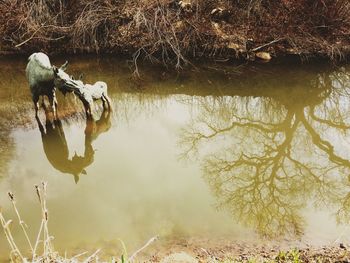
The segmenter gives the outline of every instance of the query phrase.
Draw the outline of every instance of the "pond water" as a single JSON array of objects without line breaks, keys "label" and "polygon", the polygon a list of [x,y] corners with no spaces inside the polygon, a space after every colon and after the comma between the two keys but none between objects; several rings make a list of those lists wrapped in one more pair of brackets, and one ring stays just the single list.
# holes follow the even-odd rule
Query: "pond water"
[{"label": "pond water", "polygon": [[[26,59],[0,59],[0,204],[6,217],[15,219],[6,192],[11,189],[15,194],[19,208],[33,240],[40,223],[40,211],[33,185],[48,181],[48,205],[50,213],[49,227],[56,249],[73,253],[102,248],[106,253],[115,254],[121,250],[118,239],[122,239],[130,250],[140,247],[152,236],[159,235],[162,240],[182,238],[225,238],[236,242],[272,240],[304,244],[327,245],[337,242],[350,242],[350,67],[333,68],[317,65],[273,65],[229,67],[223,66],[195,69],[175,75],[155,68],[140,68],[143,75],[140,80],[133,79],[127,63],[114,58],[86,58],[72,57],[67,71],[76,76],[83,72],[88,83],[100,80],[107,81],[113,108],[112,113],[102,112],[101,105],[94,111],[94,121],[86,121],[80,102],[70,95],[59,97],[59,120],[55,123],[40,110],[40,123],[35,119],[33,107],[24,73]],[[0,235],[0,259],[5,260],[9,251],[4,235]],[[14,226],[12,232],[22,247],[25,243],[19,228]],[[61,59],[51,59],[56,64],[61,64]]]}]

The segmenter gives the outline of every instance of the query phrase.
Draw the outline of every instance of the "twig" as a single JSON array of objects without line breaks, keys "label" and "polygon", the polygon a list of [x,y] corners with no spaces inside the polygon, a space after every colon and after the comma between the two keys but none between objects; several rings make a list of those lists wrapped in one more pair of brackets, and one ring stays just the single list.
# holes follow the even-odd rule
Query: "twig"
[{"label": "twig", "polygon": [[1,212],[0,213],[0,222],[4,230],[5,236],[10,246],[12,251],[16,250],[15,249],[12,242],[10,237],[9,236],[6,227],[5,229],[6,223],[6,221],[3,216]]},{"label": "twig", "polygon": [[88,253],[88,252],[85,251],[85,252],[78,254],[72,257],[71,260],[75,259],[84,255]]},{"label": "twig", "polygon": [[16,244],[9,228],[9,224],[10,225],[12,221],[10,220],[6,222],[5,218],[4,218],[2,213],[0,211],[0,221],[5,233],[5,235],[9,243],[12,250],[11,253],[13,253],[20,258],[22,262],[24,262],[24,258],[20,252]]},{"label": "twig", "polygon": [[143,250],[149,246],[150,245],[157,240],[158,240],[159,236],[154,236],[156,237],[153,237],[142,247],[135,252],[130,256],[128,261],[131,262],[132,262],[137,255],[138,254]]},{"label": "twig", "polygon": [[38,233],[36,241],[33,252],[33,262],[36,255],[36,251],[38,246],[40,242],[40,238],[42,231],[43,225],[43,221],[41,221],[41,223]]},{"label": "twig", "polygon": [[42,182],[42,199],[41,197],[42,203],[42,210],[44,226],[44,254],[46,255],[50,255],[53,251],[52,247],[51,240],[48,229],[48,210],[46,206],[46,194],[47,184],[46,182]]},{"label": "twig", "polygon": [[34,32],[29,38],[22,42],[14,46],[17,48],[23,45],[31,40],[39,30],[40,30],[45,26],[42,26],[40,27],[36,30]]},{"label": "twig", "polygon": [[16,206],[16,202],[14,196],[15,195],[11,192],[8,192],[8,195],[12,204],[18,219],[20,225],[22,229],[28,243],[32,253],[34,252],[33,247],[30,240],[27,232],[25,228],[26,227],[27,227],[23,220],[21,219],[20,215]]},{"label": "twig", "polygon": [[257,51],[265,47],[280,41],[284,39],[283,38],[279,38],[277,39],[276,39],[270,42],[255,48],[250,51],[254,52]]},{"label": "twig", "polygon": [[41,189],[38,185],[35,185],[37,195],[38,195],[39,200],[42,212],[42,219],[35,245],[33,255],[33,261],[36,255],[36,250],[40,241],[40,237],[43,231],[43,246],[44,256],[47,256],[53,253],[53,250],[51,242],[51,238],[49,234],[48,227],[48,211],[46,205],[46,191],[47,183],[43,182],[42,181],[42,185]]},{"label": "twig", "polygon": [[96,253],[94,253],[83,262],[84,263],[89,263],[92,259],[96,257],[96,256],[100,251],[102,249],[98,249],[98,250],[94,252]]}]

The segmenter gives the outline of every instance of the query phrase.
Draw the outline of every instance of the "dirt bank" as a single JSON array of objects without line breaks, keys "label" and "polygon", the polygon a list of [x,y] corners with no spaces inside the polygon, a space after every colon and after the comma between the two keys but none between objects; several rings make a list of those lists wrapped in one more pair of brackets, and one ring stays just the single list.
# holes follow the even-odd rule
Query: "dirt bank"
[{"label": "dirt bank", "polygon": [[[185,253],[193,258],[193,261],[177,261],[181,262],[249,262],[253,263],[258,262],[293,262],[297,263],[306,262],[350,262],[350,251],[347,245],[341,243],[322,247],[316,246],[304,245],[301,247],[294,247],[286,245],[278,245],[273,242],[267,242],[263,244],[229,242],[226,240],[215,240],[201,239],[203,240],[194,239],[192,240],[177,240],[177,242],[169,242],[165,248],[156,250],[151,248],[149,252],[145,251],[143,260],[146,262],[168,262],[164,260],[171,255]],[[171,262],[178,262],[176,261],[168,261]]]},{"label": "dirt bank", "polygon": [[[326,246],[316,246],[305,244],[295,244],[298,242],[289,242],[283,241],[279,243],[275,241],[271,241],[259,242],[255,241],[249,242],[237,242],[226,238],[220,239],[215,238],[177,237],[178,238],[163,239],[161,238],[150,245],[140,252],[137,258],[138,262],[172,262],[190,263],[194,262],[207,263],[234,263],[243,262],[258,263],[267,262],[271,263],[276,262],[292,262],[296,263],[307,262],[350,262],[350,244],[336,243],[330,244]],[[120,244],[116,243],[112,243],[100,250],[100,254],[101,259],[108,260],[114,256],[124,254]],[[86,247],[73,251],[72,255],[81,253],[81,251],[86,251]],[[88,249],[94,251],[97,247],[92,247]]]},{"label": "dirt bank", "polygon": [[289,55],[299,56],[304,59],[315,57],[321,57],[336,60],[345,60],[350,53],[350,2],[346,0],[271,0],[234,1],[194,0],[82,0],[74,1],[58,0],[54,1],[44,0],[5,0],[0,2],[0,11],[2,15],[0,19],[0,54],[28,53],[40,50],[50,53],[104,53],[125,54],[137,60],[143,58],[179,67],[193,60],[201,57],[222,60],[238,59],[247,60],[262,60]]}]

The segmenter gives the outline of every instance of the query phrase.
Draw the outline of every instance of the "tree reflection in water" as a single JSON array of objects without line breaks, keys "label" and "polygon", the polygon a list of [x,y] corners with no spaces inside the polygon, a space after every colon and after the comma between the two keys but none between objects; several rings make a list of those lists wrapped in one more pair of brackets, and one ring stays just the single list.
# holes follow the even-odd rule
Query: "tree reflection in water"
[{"label": "tree reflection in water", "polygon": [[261,235],[271,237],[286,235],[300,236],[304,233],[305,221],[302,211],[311,201],[315,205],[325,205],[336,210],[337,219],[341,222],[350,222],[350,175],[349,149],[345,148],[349,135],[350,121],[349,100],[350,82],[349,77],[344,70],[330,73],[320,73],[298,82],[288,84],[288,93],[280,82],[282,92],[265,86],[261,97],[247,96],[204,97],[200,99],[199,113],[182,132],[180,141],[184,157],[189,158],[198,157],[202,162],[205,178],[216,197],[219,207],[230,211],[236,220],[256,229]]}]

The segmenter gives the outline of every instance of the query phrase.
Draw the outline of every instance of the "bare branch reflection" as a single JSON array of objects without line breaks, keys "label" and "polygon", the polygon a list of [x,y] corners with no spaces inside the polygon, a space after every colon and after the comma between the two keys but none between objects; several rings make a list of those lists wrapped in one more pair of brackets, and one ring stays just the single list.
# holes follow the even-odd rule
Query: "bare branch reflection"
[{"label": "bare branch reflection", "polygon": [[199,113],[182,132],[180,142],[182,149],[182,158],[199,158],[202,162],[205,178],[217,199],[219,207],[230,211],[236,220],[254,228],[263,236],[300,235],[304,233],[304,221],[303,211],[311,201],[315,205],[336,207],[336,215],[339,222],[348,222],[350,218],[350,183],[348,179],[350,172],[350,151],[343,146],[349,139],[350,120],[349,101],[350,80],[345,71],[340,70],[330,74],[325,72],[314,75],[301,87],[296,86],[283,96],[255,96],[209,97],[202,98],[199,106]]}]

